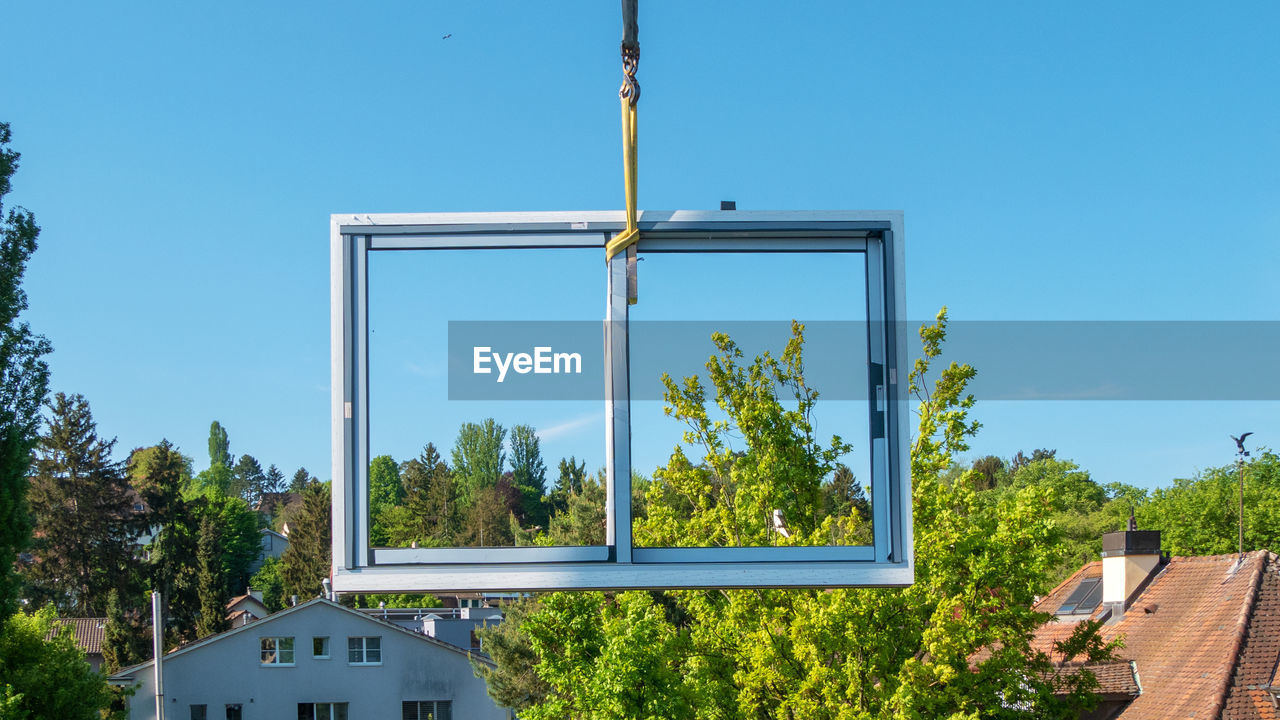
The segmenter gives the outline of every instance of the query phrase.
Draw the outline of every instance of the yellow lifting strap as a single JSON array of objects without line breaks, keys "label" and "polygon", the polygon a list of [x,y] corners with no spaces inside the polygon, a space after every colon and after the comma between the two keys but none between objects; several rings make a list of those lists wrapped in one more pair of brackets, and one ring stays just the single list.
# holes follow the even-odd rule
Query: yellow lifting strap
[{"label": "yellow lifting strap", "polygon": [[[621,100],[624,171],[624,181],[626,200],[626,228],[606,243],[606,262],[636,243],[640,237],[637,222],[637,106],[641,88],[635,76],[638,68],[639,53],[637,13],[638,0],[622,0],[623,37],[620,49],[624,76],[619,92]],[[629,258],[628,301],[634,303],[634,251]]]},{"label": "yellow lifting strap", "polygon": [[606,246],[606,262],[640,239],[637,223],[637,108],[626,96],[621,99],[624,167],[624,181],[626,200],[626,229],[611,239]]}]

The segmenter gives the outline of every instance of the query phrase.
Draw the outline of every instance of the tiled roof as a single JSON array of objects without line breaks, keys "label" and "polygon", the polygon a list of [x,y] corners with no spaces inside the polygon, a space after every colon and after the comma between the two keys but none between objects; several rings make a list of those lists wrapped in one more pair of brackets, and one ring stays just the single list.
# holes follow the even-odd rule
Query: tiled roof
[{"label": "tiled roof", "polygon": [[[1132,662],[1141,692],[1118,717],[1124,720],[1179,718],[1277,718],[1266,687],[1271,681],[1280,647],[1280,580],[1277,576],[1276,556],[1264,551],[1247,553],[1242,564],[1236,554],[1205,557],[1174,557],[1161,567],[1120,618],[1103,625],[1100,632],[1105,641],[1122,638],[1124,645],[1117,653],[1120,659]],[[1101,575],[1101,561],[1086,565],[1037,604],[1038,611],[1054,612],[1081,578]],[[1079,618],[1048,623],[1037,632],[1035,646],[1051,654],[1053,642],[1069,636]],[[1093,617],[1103,617],[1108,611],[1100,607]],[[1113,684],[1117,678],[1109,678],[1103,687]]]},{"label": "tiled roof", "polygon": [[1095,692],[1100,695],[1109,696],[1136,697],[1141,693],[1141,689],[1134,675],[1133,663],[1126,661],[1113,661],[1115,662],[1080,664],[1068,664],[1059,666],[1058,671],[1059,676],[1074,676],[1082,669],[1087,669],[1093,673],[1099,685]]},{"label": "tiled roof", "polygon": [[56,618],[53,632],[57,632],[60,627],[69,626],[76,644],[88,655],[101,655],[106,619],[102,618]]},{"label": "tiled roof", "polygon": [[1226,720],[1261,718],[1269,720],[1280,718],[1272,695],[1268,688],[1276,683],[1277,662],[1280,658],[1280,568],[1273,557],[1263,572],[1261,583],[1249,626],[1226,700],[1222,718]]}]

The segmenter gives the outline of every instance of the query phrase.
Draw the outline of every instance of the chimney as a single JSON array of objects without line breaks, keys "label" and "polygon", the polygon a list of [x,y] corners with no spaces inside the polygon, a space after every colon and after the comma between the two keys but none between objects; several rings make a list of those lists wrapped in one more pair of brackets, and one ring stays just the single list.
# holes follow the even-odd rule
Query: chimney
[{"label": "chimney", "polygon": [[1112,609],[1114,618],[1124,614],[1126,602],[1160,566],[1161,556],[1160,530],[1138,530],[1131,512],[1128,530],[1103,534],[1103,573],[1103,604]]}]

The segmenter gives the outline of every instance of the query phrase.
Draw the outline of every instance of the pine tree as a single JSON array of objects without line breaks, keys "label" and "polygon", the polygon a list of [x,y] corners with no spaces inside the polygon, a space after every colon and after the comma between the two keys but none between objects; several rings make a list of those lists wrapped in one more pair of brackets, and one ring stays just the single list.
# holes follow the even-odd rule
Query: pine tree
[{"label": "pine tree", "polygon": [[134,568],[133,539],[137,528],[121,465],[110,458],[116,441],[99,438],[88,402],[83,396],[58,393],[49,407],[51,414],[37,447],[35,467],[28,498],[35,520],[34,561],[23,570],[34,599],[53,602],[62,616],[99,616],[105,609],[110,590],[130,587]]},{"label": "pine tree", "polygon": [[293,475],[288,488],[288,492],[301,493],[310,484],[319,481],[309,473],[305,467],[300,467]]},{"label": "pine tree", "polygon": [[265,474],[262,488],[264,496],[275,496],[285,491],[286,487],[285,478],[283,473],[276,465],[271,464]]},{"label": "pine tree", "polygon": [[160,591],[166,607],[168,636],[171,643],[194,639],[199,611],[196,570],[192,560],[197,554],[198,532],[195,508],[181,496],[187,469],[186,458],[164,439],[159,445],[134,452],[129,461],[129,474],[133,479],[135,488],[149,507],[148,524],[156,534],[149,548],[148,572],[153,588]]},{"label": "pine tree", "polygon": [[202,637],[229,630],[230,624],[226,617],[226,606],[229,600],[226,583],[222,574],[222,558],[221,533],[211,517],[207,515],[200,521],[196,560],[198,567],[197,583],[200,608],[199,620],[197,626],[197,636]]},{"label": "pine tree", "polygon": [[39,229],[32,214],[23,208],[13,208],[4,216],[3,199],[11,190],[11,179],[18,166],[19,154],[8,147],[11,135],[8,123],[0,123],[0,278],[0,625],[16,608],[19,580],[14,570],[15,560],[30,542],[31,522],[25,498],[32,451],[36,443],[40,419],[40,409],[46,397],[49,371],[43,356],[52,350],[46,338],[32,333],[27,323],[19,321],[19,315],[28,307],[26,295],[21,285],[27,262],[36,249]]},{"label": "pine tree", "polygon": [[227,430],[215,419],[211,424],[208,445],[210,465],[221,465],[228,468],[232,465],[233,459],[229,450],[229,440]]},{"label": "pine tree", "polygon": [[448,546],[454,543],[459,523],[459,514],[454,482],[449,468],[434,445],[428,442],[418,457],[406,462],[401,473],[401,479],[405,494],[405,503],[409,510],[414,522],[411,539],[441,546]]},{"label": "pine tree", "polygon": [[129,666],[142,662],[149,657],[147,644],[146,627],[137,621],[137,613],[133,613],[133,618],[127,617],[118,591],[113,589],[108,595],[106,621],[102,643],[102,652],[107,673],[112,673]]},{"label": "pine tree", "polygon": [[280,570],[285,598],[295,594],[301,600],[313,598],[320,594],[322,580],[330,576],[332,563],[330,487],[328,483],[313,483],[304,492],[302,509],[297,515],[290,534],[290,545],[282,556]]},{"label": "pine tree", "polygon": [[243,498],[251,507],[256,507],[260,499],[265,476],[262,468],[259,462],[248,454],[242,455],[234,467],[232,485],[229,494]]}]

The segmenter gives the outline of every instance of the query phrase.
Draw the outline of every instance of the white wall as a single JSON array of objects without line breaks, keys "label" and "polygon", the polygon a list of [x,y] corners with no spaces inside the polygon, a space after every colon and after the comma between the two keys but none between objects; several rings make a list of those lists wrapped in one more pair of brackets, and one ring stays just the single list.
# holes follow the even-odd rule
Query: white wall
[{"label": "white wall", "polygon": [[[227,703],[241,703],[244,720],[296,718],[298,702],[348,702],[350,720],[400,718],[402,700],[452,700],[452,716],[460,720],[506,720],[514,716],[509,710],[497,707],[487,695],[483,681],[475,677],[467,655],[382,623],[319,601],[259,621],[182,654],[165,658],[164,667],[166,720],[190,720],[192,704],[207,704],[209,720],[223,720]],[[260,637],[289,636],[295,637],[295,666],[289,667],[262,666],[260,662]],[[149,664],[132,675],[141,685],[130,700],[130,720],[154,720],[153,668]],[[347,661],[348,636],[381,636],[382,665],[370,667],[350,666]],[[330,660],[312,659],[312,636],[330,636]]]}]

